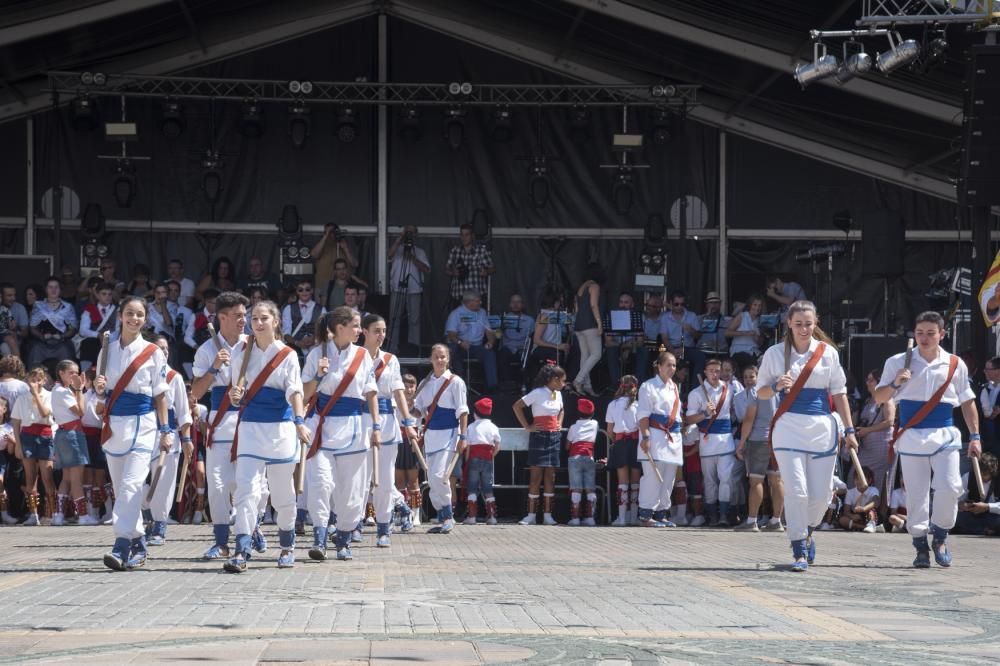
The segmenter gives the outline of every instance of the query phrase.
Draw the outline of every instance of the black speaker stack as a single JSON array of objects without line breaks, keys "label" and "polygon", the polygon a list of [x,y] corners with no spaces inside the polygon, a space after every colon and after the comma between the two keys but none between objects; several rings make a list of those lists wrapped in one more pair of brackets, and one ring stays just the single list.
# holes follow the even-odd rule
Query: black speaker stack
[{"label": "black speaker stack", "polygon": [[958,188],[958,197],[960,204],[968,206],[991,206],[1000,203],[1000,45],[975,45],[969,50],[969,68],[966,93],[966,112],[963,125],[962,155]]}]

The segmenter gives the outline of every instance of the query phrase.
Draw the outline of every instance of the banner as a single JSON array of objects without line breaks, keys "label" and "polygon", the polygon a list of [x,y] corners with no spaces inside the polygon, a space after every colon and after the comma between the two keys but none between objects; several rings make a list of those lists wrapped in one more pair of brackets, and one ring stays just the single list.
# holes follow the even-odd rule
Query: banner
[{"label": "banner", "polygon": [[1000,252],[999,250],[993,261],[978,295],[979,302],[986,326],[991,327],[1000,321]]}]

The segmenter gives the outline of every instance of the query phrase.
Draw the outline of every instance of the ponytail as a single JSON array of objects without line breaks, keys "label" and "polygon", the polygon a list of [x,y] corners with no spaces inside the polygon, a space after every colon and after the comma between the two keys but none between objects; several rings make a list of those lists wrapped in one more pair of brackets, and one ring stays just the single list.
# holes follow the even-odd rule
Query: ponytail
[{"label": "ponytail", "polygon": [[811,301],[805,300],[800,300],[792,303],[789,307],[786,320],[786,329],[784,337],[784,343],[786,348],[793,345],[793,335],[790,324],[790,321],[793,316],[801,312],[811,311],[816,318],[817,322],[813,330],[813,338],[829,345],[834,345],[836,344],[823,330],[818,324],[819,318],[815,305]]}]

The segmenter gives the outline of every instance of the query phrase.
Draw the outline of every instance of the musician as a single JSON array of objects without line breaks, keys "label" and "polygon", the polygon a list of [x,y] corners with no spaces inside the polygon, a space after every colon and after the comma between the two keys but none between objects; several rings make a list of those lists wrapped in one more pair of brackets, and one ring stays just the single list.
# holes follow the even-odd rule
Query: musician
[{"label": "musician", "polygon": [[705,366],[705,377],[701,384],[693,389],[688,396],[685,424],[697,424],[702,434],[699,451],[704,484],[704,496],[709,517],[709,526],[729,526],[728,516],[732,497],[732,472],[735,461],[735,442],[732,435],[732,403],[734,396],[730,386],[721,380],[721,360],[709,359]]},{"label": "musician", "polygon": [[[997,477],[998,467],[998,460],[992,453],[984,452],[980,459],[980,467],[985,497],[978,498],[978,488],[970,492],[975,483],[973,475],[966,473],[963,477],[964,490],[959,499],[959,511],[953,532],[967,534],[985,534],[994,535],[1000,527],[1000,499],[997,494],[994,481]],[[971,501],[971,497],[977,497],[978,501]]]},{"label": "musician", "polygon": [[[968,456],[977,459],[981,454],[981,440],[974,393],[969,385],[967,365],[960,358],[941,349],[940,342],[945,332],[945,321],[938,312],[928,311],[917,316],[914,333],[918,349],[894,355],[886,360],[881,379],[874,398],[879,403],[892,399],[898,405],[900,429],[896,436],[896,448],[907,492],[907,526],[917,553],[912,566],[929,569],[931,549],[938,565],[948,568],[953,560],[946,543],[949,531],[955,524],[959,497],[962,491],[959,462],[962,439],[952,419],[953,409],[960,405],[969,433]],[[933,488],[933,523],[930,516],[930,492]],[[930,549],[927,542],[928,531],[933,536]]]},{"label": "musician", "polygon": [[495,391],[498,382],[494,348],[496,344],[496,335],[490,327],[486,313],[481,306],[482,302],[479,293],[471,290],[465,292],[462,305],[454,309],[448,316],[445,328],[451,355],[452,367],[459,376],[465,372],[465,358],[466,354],[480,361],[483,367],[488,392]]},{"label": "musician", "polygon": [[696,377],[703,372],[705,365],[705,355],[696,345],[701,336],[700,322],[696,314],[686,309],[686,296],[683,291],[675,290],[670,295],[670,311],[662,316],[660,335],[673,353],[680,358],[686,359],[691,364],[691,375]]},{"label": "musician", "polygon": [[[638,497],[638,518],[640,525],[648,527],[676,527],[666,516],[671,506],[671,496],[679,467],[683,464],[681,426],[683,418],[681,407],[682,397],[678,387],[673,381],[677,360],[671,352],[664,351],[659,353],[655,364],[657,375],[643,383],[639,389],[637,413],[640,435],[637,457],[643,468]],[[659,473],[654,473],[654,465]]]},{"label": "musician", "polygon": [[325,561],[331,504],[336,507],[338,528],[335,541],[337,560],[353,560],[350,547],[352,532],[364,517],[365,501],[370,481],[370,465],[369,448],[380,446],[382,423],[376,422],[367,427],[362,416],[364,404],[369,404],[370,413],[379,413],[372,358],[364,349],[354,344],[361,334],[360,316],[351,308],[339,305],[327,317],[328,334],[333,339],[326,339],[308,353],[302,375],[306,399],[314,406],[308,424],[315,436],[310,442],[306,472],[308,481],[307,504],[313,523],[314,543],[308,555],[313,560]]},{"label": "musician", "polygon": [[45,283],[46,298],[36,302],[31,312],[30,324],[31,332],[36,339],[30,348],[28,365],[34,367],[46,360],[58,361],[76,356],[72,340],[79,326],[74,306],[61,298],[61,283],[59,277],[51,276]]},{"label": "musician", "polygon": [[111,552],[104,556],[104,565],[118,571],[144,566],[146,559],[146,541],[141,517],[142,487],[149,469],[149,462],[155,451],[169,451],[173,445],[173,435],[168,423],[167,374],[166,358],[156,346],[142,338],[141,333],[147,319],[147,304],[143,298],[127,296],[120,303],[121,338],[107,346],[98,358],[98,368],[102,367],[102,358],[107,355],[106,372],[95,379],[94,389],[104,400],[98,402],[97,410],[103,417],[102,441],[115,493],[113,516],[115,539]]},{"label": "musician", "polygon": [[235,348],[231,360],[230,379],[237,373],[229,391],[230,402],[240,406],[232,449],[236,464],[235,521],[236,540],[235,555],[224,563],[224,570],[233,574],[246,571],[252,543],[252,534],[259,529],[261,497],[265,483],[269,490],[279,536],[280,552],[276,563],[280,569],[294,566],[296,499],[294,471],[300,456],[299,442],[310,443],[313,435],[304,424],[303,388],[298,361],[293,349],[282,343],[278,308],[272,301],[264,301],[253,308],[252,315],[253,337]]},{"label": "musician", "polygon": [[[617,386],[622,376],[622,366],[627,363],[629,356],[634,356],[636,360],[636,372],[639,365],[638,359],[639,350],[644,350],[644,335],[639,333],[623,333],[611,332],[610,312],[604,319],[604,337],[605,355],[611,384]],[[618,297],[617,310],[626,310],[630,312],[630,322],[632,319],[631,313],[634,309],[634,300],[631,294],[623,291]],[[659,334],[659,319],[656,319],[657,328],[651,339],[655,341]]]},{"label": "musician", "polygon": [[[501,315],[500,342],[497,352],[497,361],[500,381],[511,381],[516,379],[511,366],[521,367],[522,356],[525,352],[525,346],[531,344],[527,341],[533,334],[535,323],[534,318],[524,312],[524,304],[522,296],[516,292],[509,297],[508,310]],[[518,372],[518,381],[522,373]]]},{"label": "musician", "polygon": [[220,292],[212,287],[203,291],[203,308],[189,321],[185,330],[184,341],[190,349],[197,350],[210,336],[207,327],[209,323],[216,325],[216,301]]},{"label": "musician", "polygon": [[303,355],[307,354],[314,346],[316,342],[314,335],[316,324],[327,311],[313,299],[313,284],[308,278],[301,278],[295,286],[296,296],[296,301],[285,306],[282,311],[281,318],[282,329],[285,333],[284,339],[285,343],[295,348]]},{"label": "musician", "polygon": [[423,434],[425,456],[429,470],[428,481],[431,502],[437,512],[440,525],[436,532],[448,534],[455,526],[448,469],[451,462],[466,449],[466,431],[468,422],[467,389],[462,378],[448,370],[449,352],[445,345],[437,344],[431,348],[430,359],[433,371],[426,376],[417,389],[413,412],[425,419]]},{"label": "musician", "polygon": [[1000,357],[994,357],[986,362],[984,368],[987,381],[981,391],[979,400],[982,414],[982,421],[983,449],[994,454],[1000,453],[1000,428],[996,419],[1000,416]]},{"label": "musician", "polygon": [[699,339],[699,347],[706,352],[725,353],[728,345],[725,335],[726,326],[725,321],[726,317],[721,313],[721,299],[717,291],[709,291],[705,298],[705,313],[699,317],[700,323],[699,330],[703,333]]},{"label": "musician", "polygon": [[537,373],[538,368],[544,363],[551,360],[558,365],[566,361],[571,348],[570,341],[573,316],[564,309],[562,298],[557,291],[548,288],[542,296],[540,312],[535,324],[532,340],[533,349],[530,355],[526,375],[530,377]]},{"label": "musician", "polygon": [[97,302],[84,306],[80,319],[80,329],[79,333],[82,339],[80,346],[80,352],[81,368],[85,371],[96,361],[100,350],[100,335],[106,330],[111,331],[113,340],[117,340],[117,307],[112,303],[114,292],[114,286],[110,283],[101,283],[96,287]]},{"label": "musician", "polygon": [[830,412],[830,395],[843,424],[847,446],[857,449],[858,445],[846,394],[846,376],[841,366],[837,347],[817,325],[818,319],[815,306],[808,300],[792,303],[789,309],[788,324],[784,342],[769,348],[763,356],[757,381],[758,400],[770,400],[774,395],[790,390],[803,373],[808,373],[799,388],[781,398],[771,435],[774,452],[786,490],[785,499],[786,533],[791,543],[794,560],[791,571],[806,571],[815,558],[816,550],[813,531],[822,521],[828,507],[841,426]]},{"label": "musician", "polygon": [[[207,393],[211,393],[211,408],[208,415],[208,429],[205,458],[207,497],[213,522],[214,544],[202,555],[205,560],[229,559],[230,554],[228,543],[230,528],[229,522],[232,506],[231,496],[235,494],[235,465],[231,458],[231,448],[237,420],[237,412],[227,396],[233,373],[231,361],[235,349],[244,343],[243,329],[247,314],[248,298],[237,292],[222,292],[215,300],[218,329],[216,335],[199,346],[195,354],[191,395],[198,401]],[[199,495],[196,499],[195,513],[204,511],[205,496]]]}]

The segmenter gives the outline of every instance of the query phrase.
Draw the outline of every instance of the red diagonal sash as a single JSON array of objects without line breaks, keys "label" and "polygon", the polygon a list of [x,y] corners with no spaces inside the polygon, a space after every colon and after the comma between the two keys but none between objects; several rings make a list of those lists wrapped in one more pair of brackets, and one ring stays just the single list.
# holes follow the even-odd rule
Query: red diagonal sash
[{"label": "red diagonal sash", "polygon": [[[241,398],[241,405],[237,415],[237,422],[234,432],[230,458],[232,462],[236,462],[237,454],[239,422],[245,410],[273,372],[293,350],[290,346],[285,346],[277,352],[273,358],[267,363]],[[244,353],[248,354],[252,353],[253,347],[247,344]],[[223,404],[229,401],[224,400]]]},{"label": "red diagonal sash", "polygon": [[[720,394],[720,398],[716,406],[715,413],[711,418],[705,428],[701,430],[703,438],[707,439],[711,428],[714,424],[718,417],[726,400],[727,394],[727,385],[722,383],[722,390]],[[707,396],[707,390],[706,392],[706,398]]]},{"label": "red diagonal sash", "polygon": [[[306,458],[312,458],[319,450],[322,440],[322,431],[326,416],[335,404],[343,395],[354,379],[367,352],[363,347],[358,349],[347,370],[335,389],[330,399],[321,410],[317,412],[319,418],[313,440]],[[314,395],[318,397],[318,386],[317,391]]]},{"label": "red diagonal sash", "polygon": [[939,404],[945,392],[952,381],[958,366],[958,357],[952,354],[949,360],[949,368],[946,380],[936,391],[926,403],[902,426],[895,431],[889,445],[889,460],[892,460],[895,450],[895,444],[903,433],[912,427],[914,427],[924,420]]},{"label": "red diagonal sash", "polygon": [[814,351],[796,380],[780,403],[778,408],[772,418],[768,438],[769,445],[773,450],[773,444],[772,440],[775,424],[781,416],[788,412],[821,358],[825,352],[826,346],[825,342],[820,342]]},{"label": "red diagonal sash", "polygon": [[667,423],[663,425],[651,420],[649,422],[649,427],[661,430],[669,435],[670,430],[676,422],[680,405],[680,396],[675,384],[671,380],[675,393],[675,397],[674,404],[671,410]]},{"label": "red diagonal sash", "polygon": [[[136,356],[119,378],[110,397],[105,403],[102,421],[102,428],[100,441],[102,445],[111,438],[112,432],[110,426],[110,419],[112,407],[140,368],[159,348],[152,343],[148,343],[146,347]],[[107,348],[104,353],[110,353]]]},{"label": "red diagonal sash", "polygon": [[383,374],[392,358],[392,353],[386,352],[381,360],[382,362],[376,370],[374,375],[376,382],[380,379],[381,375]]}]

